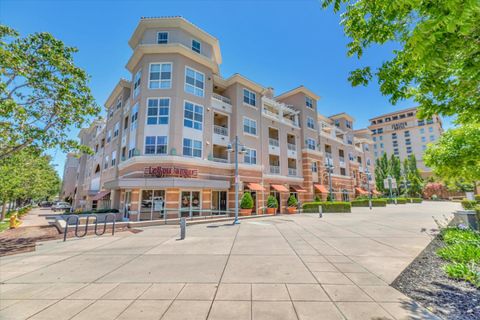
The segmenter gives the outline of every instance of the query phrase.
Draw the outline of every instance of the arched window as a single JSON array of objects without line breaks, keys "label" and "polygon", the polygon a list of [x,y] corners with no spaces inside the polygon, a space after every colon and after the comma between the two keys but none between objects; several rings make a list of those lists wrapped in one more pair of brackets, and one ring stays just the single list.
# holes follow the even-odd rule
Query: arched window
[{"label": "arched window", "polygon": [[100,172],[100,166],[98,163],[95,170],[95,174]]}]

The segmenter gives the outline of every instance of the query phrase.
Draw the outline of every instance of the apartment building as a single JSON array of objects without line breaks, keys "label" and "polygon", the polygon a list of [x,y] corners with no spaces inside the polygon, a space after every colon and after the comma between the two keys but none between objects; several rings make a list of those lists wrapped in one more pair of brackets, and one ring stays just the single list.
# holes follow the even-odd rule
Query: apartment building
[{"label": "apartment building", "polygon": [[75,153],[68,153],[65,163],[64,168],[62,180],[62,184],[60,194],[60,199],[67,201],[73,201],[76,190],[75,190],[77,178],[77,172],[79,165],[79,159]]},{"label": "apartment building", "polygon": [[[317,195],[326,198],[329,187],[325,179],[325,144],[321,139],[331,139],[330,148],[343,151],[343,161],[339,151],[331,156],[335,164],[331,175],[335,197],[342,199],[365,193],[365,183],[362,184],[363,171],[371,162],[371,142],[368,130],[353,132],[352,117],[342,114],[320,121],[317,106],[318,96],[303,85],[275,97],[273,88],[263,86],[239,74],[224,79],[218,70],[222,59],[218,40],[181,17],[142,18],[130,39],[129,44],[133,52],[126,66],[132,79],[119,81],[105,103],[107,114],[106,120],[99,119],[79,133],[80,141],[94,150],[94,155],[84,155],[80,158],[75,206],[87,209],[106,207],[117,208],[131,219],[144,219],[167,216],[171,217],[199,215],[202,210],[220,212],[233,211],[235,182],[239,184],[240,192],[251,192],[255,202],[254,213],[261,214],[269,194],[276,196],[279,202],[279,212],[285,212],[288,198],[293,193],[301,202],[310,201]],[[239,181],[234,180],[234,155],[230,147],[237,136],[241,147],[239,159]],[[329,128],[320,128],[323,123]]]},{"label": "apartment building", "polygon": [[371,131],[374,143],[374,155],[375,159],[382,156],[384,152],[389,156],[394,155],[399,157],[402,161],[410,155],[415,155],[417,162],[417,166],[424,176],[431,175],[431,169],[424,165],[423,155],[428,143],[432,143],[438,140],[443,131],[441,118],[436,115],[429,119],[421,120],[417,118],[417,108],[410,108],[378,116],[369,120],[370,124],[369,128]]}]

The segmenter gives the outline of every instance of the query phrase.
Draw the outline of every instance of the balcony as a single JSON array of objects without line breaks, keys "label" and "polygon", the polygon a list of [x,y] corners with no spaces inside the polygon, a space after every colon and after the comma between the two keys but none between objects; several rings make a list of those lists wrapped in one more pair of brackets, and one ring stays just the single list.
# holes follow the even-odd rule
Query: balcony
[{"label": "balcony", "polygon": [[213,131],[212,140],[213,144],[221,145],[223,146],[227,146],[229,142],[229,117],[223,114],[215,112],[214,115]]},{"label": "balcony", "polygon": [[297,169],[295,168],[288,168],[288,175],[291,176],[297,176]]},{"label": "balcony", "polygon": [[339,160],[340,167],[344,167],[346,166],[345,159],[342,155],[341,157],[340,155]]},{"label": "balcony", "polygon": [[272,174],[279,175],[280,173],[280,168],[279,166],[271,165],[270,166],[270,174]]},{"label": "balcony", "polygon": [[216,93],[212,93],[212,97],[211,102],[212,107],[219,110],[230,113],[232,112],[232,104],[230,99]]},{"label": "balcony", "polygon": [[229,163],[229,154],[226,146],[218,145],[214,144],[212,149],[213,153],[210,159],[216,162],[227,163]]},{"label": "balcony", "polygon": [[223,163],[229,163],[229,162],[228,158],[214,157],[213,156],[213,161]]},{"label": "balcony", "polygon": [[295,110],[292,106],[282,103],[278,102],[273,99],[264,96],[262,99],[262,114],[277,121],[296,127],[299,127],[298,121],[298,117],[299,111]]},{"label": "balcony", "polygon": [[228,128],[216,125],[214,125],[214,134],[222,135],[223,136],[228,137]]},{"label": "balcony", "polygon": [[269,138],[269,144],[270,146],[279,147],[279,142],[278,140],[273,138]]},{"label": "balcony", "polygon": [[324,161],[325,165],[333,165],[333,161],[332,154],[326,152],[325,155]]}]

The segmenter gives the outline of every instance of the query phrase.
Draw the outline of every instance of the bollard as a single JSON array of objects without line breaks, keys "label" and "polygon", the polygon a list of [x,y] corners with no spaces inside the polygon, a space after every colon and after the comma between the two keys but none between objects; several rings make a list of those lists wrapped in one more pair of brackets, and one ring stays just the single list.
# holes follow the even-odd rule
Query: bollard
[{"label": "bollard", "polygon": [[321,204],[319,207],[318,205],[319,211],[319,218],[322,218],[323,210]]},{"label": "bollard", "polygon": [[180,219],[180,240],[184,240],[186,235],[186,217],[185,219],[184,217]]},{"label": "bollard", "polygon": [[372,210],[372,201],[373,200],[369,199],[369,209]]}]

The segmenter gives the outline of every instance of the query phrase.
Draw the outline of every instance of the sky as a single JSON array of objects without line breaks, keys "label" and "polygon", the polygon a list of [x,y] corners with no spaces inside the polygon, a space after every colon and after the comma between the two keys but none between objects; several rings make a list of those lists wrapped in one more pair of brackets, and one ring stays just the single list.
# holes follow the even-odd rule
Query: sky
[{"label": "sky", "polygon": [[[377,66],[392,57],[393,44],[368,49],[360,61],[355,57],[348,57],[346,46],[349,40],[344,34],[339,15],[333,13],[332,9],[322,10],[319,0],[280,0],[248,1],[234,0],[200,1],[162,1],[85,0],[81,1],[63,0],[50,1],[0,0],[0,23],[14,28],[23,36],[36,32],[49,32],[69,46],[77,47],[79,51],[75,56],[75,63],[91,76],[90,87],[98,104],[102,106],[120,78],[131,78],[125,66],[132,52],[127,43],[141,17],[168,16],[182,16],[202,29],[219,39],[223,62],[220,68],[221,76],[228,77],[237,72],[264,86],[274,88],[277,95],[303,84],[321,97],[318,107],[320,113],[326,116],[346,111],[356,119],[354,126],[358,129],[368,126],[368,119],[384,113],[415,106],[412,101],[403,101],[394,106],[380,92],[376,80],[366,87],[352,87],[347,79],[350,71],[368,65]],[[58,171],[62,176],[65,155],[60,149],[48,150]],[[79,129],[72,129],[70,135],[75,138]]]}]

